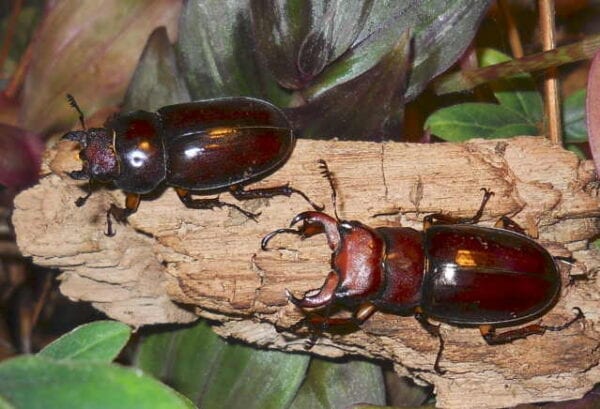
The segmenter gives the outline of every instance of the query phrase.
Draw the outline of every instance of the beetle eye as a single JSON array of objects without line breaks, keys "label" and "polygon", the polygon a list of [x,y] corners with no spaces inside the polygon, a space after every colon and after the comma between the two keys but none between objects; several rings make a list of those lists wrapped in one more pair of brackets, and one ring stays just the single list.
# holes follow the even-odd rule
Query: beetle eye
[{"label": "beetle eye", "polygon": [[87,160],[87,156],[86,155],[85,150],[81,150],[78,155],[80,160],[85,161]]}]

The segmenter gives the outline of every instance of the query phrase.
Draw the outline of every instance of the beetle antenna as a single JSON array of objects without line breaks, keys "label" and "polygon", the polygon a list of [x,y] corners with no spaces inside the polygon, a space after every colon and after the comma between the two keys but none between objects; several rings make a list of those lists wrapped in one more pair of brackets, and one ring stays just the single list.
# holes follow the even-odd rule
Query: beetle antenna
[{"label": "beetle antenna", "polygon": [[335,218],[339,221],[340,219],[337,212],[337,193],[335,181],[332,173],[329,169],[327,164],[325,160],[319,158],[318,163],[321,170],[321,174],[326,177],[330,185],[332,192],[331,196],[332,200]]},{"label": "beetle antenna", "polygon": [[84,115],[82,111],[77,103],[75,99],[71,94],[67,94],[66,96],[69,103],[77,112],[79,115],[79,120],[83,130],[86,130]]}]

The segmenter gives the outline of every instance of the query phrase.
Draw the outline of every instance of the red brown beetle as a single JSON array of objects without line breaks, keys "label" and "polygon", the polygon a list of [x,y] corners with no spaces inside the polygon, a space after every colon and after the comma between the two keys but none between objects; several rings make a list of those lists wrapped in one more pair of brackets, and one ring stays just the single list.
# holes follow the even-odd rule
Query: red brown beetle
[{"label": "red brown beetle", "polygon": [[[304,193],[288,185],[244,191],[244,186],[266,177],[282,166],[288,159],[294,147],[295,139],[288,120],[281,110],[266,101],[245,97],[224,98],[189,102],[162,107],[155,113],[139,111],[113,117],[107,121],[104,128],[86,129],[82,112],[72,96],[68,95],[69,102],[77,110],[83,130],[65,133],[63,139],[75,141],[81,145],[80,157],[83,162],[83,170],[70,172],[73,179],[112,183],[126,193],[125,209],[112,204],[107,213],[108,235],[112,235],[111,215],[121,222],[138,209],[141,195],[151,193],[162,184],[175,187],[177,194],[186,207],[197,209],[207,209],[224,206],[236,209],[253,220],[257,215],[247,211],[234,204],[223,202],[216,198],[193,199],[191,193],[205,195],[228,191],[238,200],[265,198],[281,195],[299,194],[315,208],[321,210]],[[81,207],[91,194],[91,188],[89,194],[76,200],[76,204]]]},{"label": "red brown beetle", "polygon": [[[487,202],[493,193],[485,189],[480,209],[473,218],[457,219],[441,214],[433,214],[425,217],[423,231],[405,227],[386,227],[372,228],[356,221],[342,221],[321,212],[311,211],[299,214],[293,219],[290,227],[273,231],[264,237],[261,244],[264,251],[272,238],[281,233],[293,233],[303,238],[324,232],[332,252],[331,270],[321,288],[307,291],[299,299],[287,291],[288,299],[305,313],[306,318],[293,327],[292,332],[306,324],[312,329],[308,347],[313,345],[319,332],[328,326],[350,324],[359,325],[378,310],[404,315],[414,315],[429,333],[440,338],[440,348],[434,365],[435,371],[442,372],[439,365],[444,343],[437,326],[430,323],[429,318],[457,326],[479,327],[484,338],[490,344],[501,344],[531,335],[563,330],[584,316],[578,307],[576,317],[560,326],[534,324],[500,333],[495,332],[497,327],[512,326],[532,321],[546,313],[556,302],[560,294],[561,280],[556,261],[543,247],[523,233],[522,229],[508,218],[500,219],[505,228],[492,228],[473,225],[479,221]],[[336,305],[353,310],[352,318],[334,318],[327,315]],[[335,210],[336,193],[332,175],[324,161],[319,161],[332,188],[332,196]],[[291,228],[301,222],[299,229]]]}]

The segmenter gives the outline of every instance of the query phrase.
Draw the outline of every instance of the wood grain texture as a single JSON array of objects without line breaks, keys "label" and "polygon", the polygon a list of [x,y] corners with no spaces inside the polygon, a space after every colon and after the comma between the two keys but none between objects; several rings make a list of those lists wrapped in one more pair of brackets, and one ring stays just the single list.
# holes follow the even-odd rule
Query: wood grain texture
[{"label": "wood grain texture", "polygon": [[[551,326],[569,320],[576,305],[586,313],[586,320],[565,331],[538,336],[500,346],[488,347],[475,329],[441,326],[447,345],[440,365],[448,372],[440,377],[432,368],[438,345],[412,318],[378,313],[355,332],[325,335],[310,352],[329,356],[360,355],[393,362],[398,373],[435,384],[439,407],[502,407],[530,401],[575,399],[600,381],[600,334],[594,330],[599,320],[600,290],[596,275],[600,265],[599,251],[588,248],[588,240],[600,233],[600,201],[594,187],[594,166],[540,138],[525,137],[508,140],[476,140],[463,144],[419,144],[319,141],[299,141],[289,162],[280,170],[253,187],[291,183],[332,212],[329,184],[320,174],[316,159],[325,159],[336,176],[340,218],[359,220],[374,226],[401,224],[419,228],[424,214],[440,211],[458,216],[471,216],[480,205],[482,186],[495,191],[481,223],[491,226],[499,216],[509,215],[538,238],[554,255],[573,255],[578,262],[571,268],[565,264],[564,283],[569,275],[589,278],[564,287],[562,299],[541,321]],[[305,334],[277,333],[273,323],[287,328],[302,317],[285,299],[285,287],[297,294],[322,285],[329,268],[330,253],[322,235],[301,241],[296,236],[282,235],[272,241],[270,251],[260,251],[260,239],[270,231],[287,226],[294,215],[310,208],[300,196],[245,201],[239,205],[261,215],[257,223],[231,209],[193,210],[184,208],[171,188],[142,203],[127,226],[116,226],[116,237],[105,237],[105,211],[112,202],[123,204],[122,192],[100,188],[81,209],[73,203],[84,191],[63,172],[79,168],[74,144],[64,142],[48,154],[49,170],[39,184],[18,196],[13,219],[21,251],[37,263],[62,269],[61,289],[69,298],[91,302],[110,316],[135,326],[169,322],[189,322],[199,315],[221,322],[213,328],[220,334],[274,349],[303,351]],[[402,214],[375,218],[374,214],[401,208]],[[236,202],[227,193],[221,199]]]}]

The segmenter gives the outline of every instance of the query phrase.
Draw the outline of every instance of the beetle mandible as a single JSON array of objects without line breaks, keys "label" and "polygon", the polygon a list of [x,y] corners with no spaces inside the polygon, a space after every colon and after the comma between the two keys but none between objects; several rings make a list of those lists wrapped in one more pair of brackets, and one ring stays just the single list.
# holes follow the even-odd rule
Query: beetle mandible
[{"label": "beetle mandible", "polygon": [[[329,326],[352,324],[358,326],[378,310],[403,315],[413,315],[430,334],[439,338],[440,345],[433,369],[443,374],[439,364],[444,345],[438,326],[430,323],[429,319],[464,327],[478,327],[487,344],[500,344],[548,331],[563,330],[584,316],[579,307],[574,318],[559,326],[533,324],[497,333],[496,328],[526,323],[542,316],[555,304],[560,294],[561,280],[556,260],[539,244],[526,235],[516,223],[506,217],[502,218],[495,228],[476,226],[487,202],[494,193],[486,189],[479,209],[473,217],[460,219],[441,214],[425,216],[423,232],[407,227],[385,227],[371,228],[357,221],[343,221],[338,218],[336,207],[336,190],[333,177],[324,160],[319,160],[320,165],[331,187],[335,218],[319,211],[302,212],[293,218],[290,228],[279,229],[265,235],[260,246],[266,251],[268,244],[277,234],[290,233],[306,238],[323,232],[332,251],[331,270],[321,288],[307,291],[299,299],[286,289],[289,301],[295,305],[305,314],[305,318],[289,329],[292,333],[304,325],[309,325],[311,333],[307,347],[314,345],[319,334]],[[328,316],[334,306],[349,308],[353,315],[348,318]],[[301,226],[296,229],[292,227],[301,222]]]},{"label": "beetle mandible", "polygon": [[[137,111],[109,118],[103,128],[86,129],[83,113],[72,96],[68,95],[69,104],[78,112],[82,130],[65,133],[63,139],[79,142],[81,149],[79,155],[83,163],[82,170],[69,172],[73,179],[111,183],[126,193],[125,209],[112,204],[107,213],[108,235],[113,235],[111,216],[121,223],[137,210],[142,195],[150,193],[163,184],[174,187],[180,199],[186,207],[197,209],[210,209],[216,207],[228,207],[236,209],[253,220],[259,215],[247,211],[236,205],[213,198],[194,199],[191,193],[205,195],[228,191],[239,200],[299,194],[317,210],[322,210],[321,206],[316,205],[301,191],[287,185],[249,190],[244,190],[244,186],[266,177],[282,166],[290,156],[295,144],[295,138],[288,120],[282,111],[266,101],[247,97],[236,97],[204,100],[165,106],[155,112]],[[91,194],[91,186],[88,194],[76,201],[77,206],[82,206]]]}]

